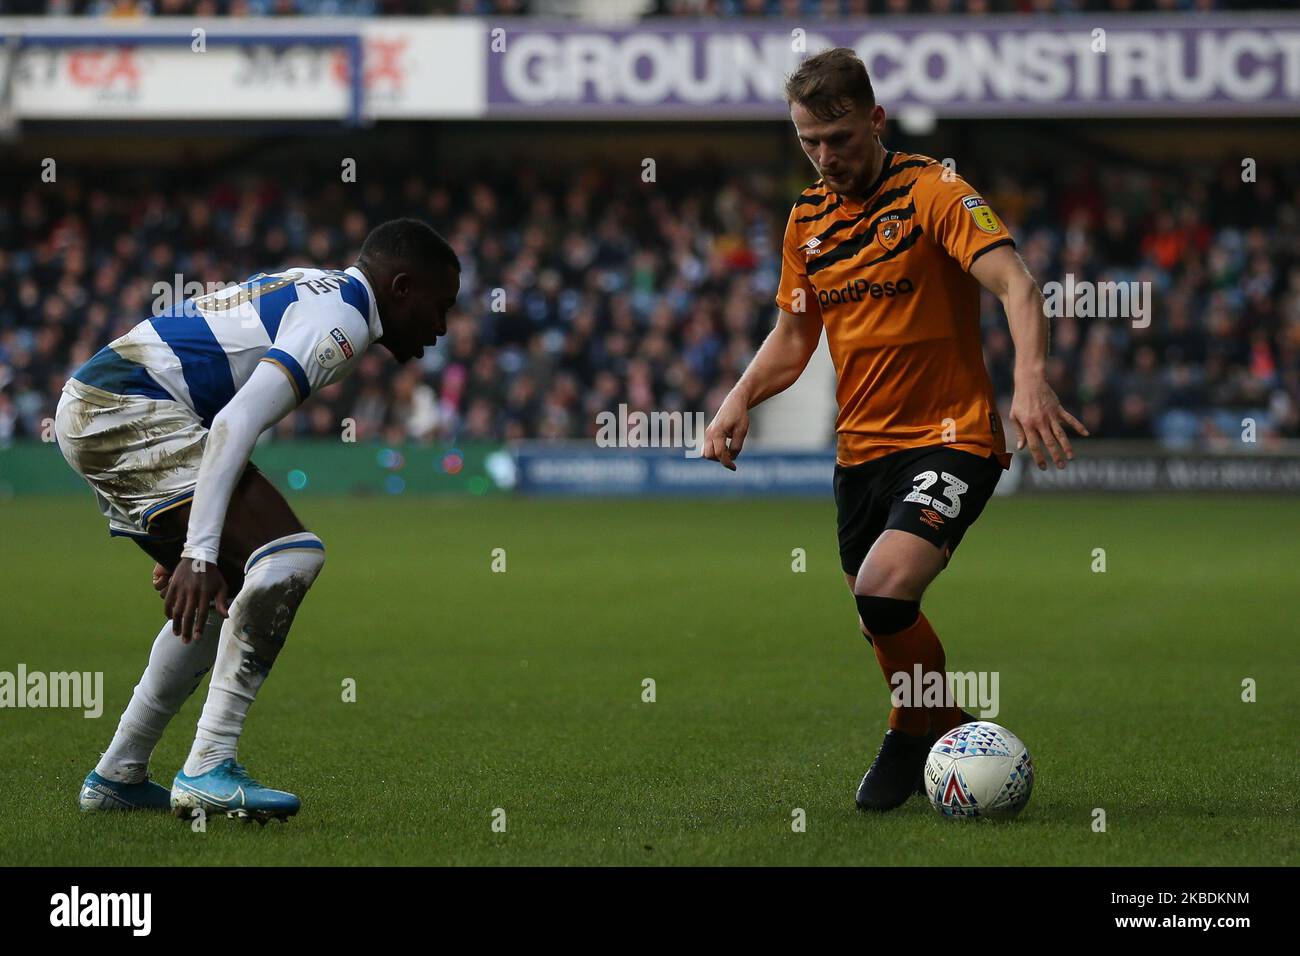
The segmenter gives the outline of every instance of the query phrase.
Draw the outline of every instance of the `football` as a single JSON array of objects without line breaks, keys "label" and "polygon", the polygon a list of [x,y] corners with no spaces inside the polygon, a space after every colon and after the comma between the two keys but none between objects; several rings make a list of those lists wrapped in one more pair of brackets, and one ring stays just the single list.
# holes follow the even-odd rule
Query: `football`
[{"label": "football", "polygon": [[1030,797],[1034,780],[1034,770],[1031,755],[1023,742],[1006,728],[992,722],[976,721],[958,726],[937,740],[928,755],[924,772],[926,792],[932,806],[944,816],[956,818],[982,817],[997,820],[1011,820],[1024,808]]}]

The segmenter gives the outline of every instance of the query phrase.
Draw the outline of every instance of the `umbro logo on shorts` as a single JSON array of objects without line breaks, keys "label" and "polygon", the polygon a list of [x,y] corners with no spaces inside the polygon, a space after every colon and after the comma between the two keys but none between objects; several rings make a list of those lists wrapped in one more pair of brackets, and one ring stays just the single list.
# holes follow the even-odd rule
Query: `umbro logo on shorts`
[{"label": "umbro logo on shorts", "polygon": [[944,518],[937,512],[928,508],[924,508],[921,513],[921,520],[935,530],[939,530],[944,523]]}]

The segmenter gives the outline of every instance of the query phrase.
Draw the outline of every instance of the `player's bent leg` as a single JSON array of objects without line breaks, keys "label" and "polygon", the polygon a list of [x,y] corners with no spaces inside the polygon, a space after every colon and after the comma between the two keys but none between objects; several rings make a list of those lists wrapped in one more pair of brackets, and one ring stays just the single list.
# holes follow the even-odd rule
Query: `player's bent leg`
[{"label": "player's bent leg", "polygon": [[885,529],[872,545],[853,582],[854,595],[880,596],[919,602],[925,590],[943,569],[947,560],[945,550],[919,536],[898,529]]},{"label": "player's bent leg", "polygon": [[[173,811],[185,817],[198,807],[256,819],[285,818],[298,810],[299,801],[294,795],[261,786],[236,762],[237,744],[250,706],[279,652],[298,606],[323,565],[324,549],[319,537],[307,532],[282,495],[256,467],[250,464],[235,487],[223,529],[218,563],[230,597],[230,617],[221,626],[216,660],[197,735],[185,766],[173,782]],[[166,514],[151,530],[162,536],[184,539],[189,515],[188,504]],[[165,568],[176,566],[158,555]]]},{"label": "player's bent leg", "polygon": [[[215,658],[220,629],[220,618],[212,615],[200,640],[186,646],[173,635],[170,620],[164,624],[153,643],[148,663],[117,726],[108,748],[79,787],[78,803],[81,810],[89,812],[136,810],[169,810],[171,790],[149,778],[149,760],[168,723],[200,683]],[[166,568],[174,570],[182,546],[180,538],[162,537],[136,540],[137,545]]]},{"label": "player's bent leg", "polygon": [[[917,664],[921,665],[923,674],[936,673],[944,675],[944,699],[941,705],[920,707],[916,701],[908,702],[913,710],[921,709],[927,717],[931,739],[973,718],[956,707],[949,698],[946,679],[946,655],[942,644],[920,607],[922,596],[928,586],[948,564],[951,550],[906,531],[891,529],[884,532],[865,560],[853,585],[863,629],[874,636],[873,645],[887,680],[905,666],[908,674],[913,675]],[[895,726],[913,733],[921,727],[921,721],[913,716],[902,715]]]},{"label": "player's bent leg", "polygon": [[[149,780],[149,759],[170,720],[200,685],[203,675],[211,669],[218,650],[222,621],[212,610],[201,639],[186,645],[174,635],[170,621],[165,622],[153,643],[148,663],[118,724],[112,742],[79,788],[78,804],[83,811],[168,810],[170,805],[170,789]],[[169,571],[174,571],[180,559],[189,509],[189,504],[165,513],[150,529],[150,537],[134,537],[138,547]],[[242,561],[236,564],[223,557],[219,563],[232,592],[242,584]]]},{"label": "player's bent leg", "polygon": [[[944,549],[909,532],[889,528],[875,541],[852,585],[863,631],[868,636],[893,697],[888,728],[878,754],[859,786],[856,801],[860,809],[884,811],[898,807],[914,793],[933,739],[934,724],[953,726],[961,721],[957,709],[924,707],[925,675],[917,687],[917,665],[923,675],[946,674],[942,647],[920,608],[920,600],[928,584],[941,572],[948,558]],[[946,676],[941,676],[946,704]]]},{"label": "player's bent leg", "polygon": [[[887,810],[903,803],[919,786],[927,752],[938,735],[971,718],[953,705],[946,679],[946,661],[943,646],[919,605],[927,587],[937,577],[995,490],[1002,469],[997,458],[936,446],[880,458],[870,479],[863,477],[869,491],[850,494],[850,478],[860,473],[865,477],[872,463],[842,472],[837,466],[837,503],[839,507],[841,558],[845,572],[856,570],[851,582],[862,630],[871,644],[891,692],[889,728],[875,761],[858,790],[858,805],[864,809]],[[933,696],[936,678],[940,693],[937,707]]]},{"label": "player's bent leg", "polygon": [[[228,596],[232,601],[242,585],[244,567],[253,553],[272,540],[306,530],[282,495],[251,462],[234,488],[222,533],[218,566],[226,583]],[[188,525],[191,504],[187,503],[161,514],[149,527],[153,539],[137,539],[139,546],[170,571],[178,565]]]},{"label": "player's bent leg", "polygon": [[307,531],[271,540],[251,555],[244,568],[244,584],[230,607],[230,614],[222,628],[220,645],[194,745],[184,767],[172,783],[171,806],[180,815],[187,815],[196,808],[256,819],[285,818],[297,812],[301,803],[295,795],[263,786],[249,777],[236,760],[238,742],[250,707],[283,646],[299,606],[324,565],[324,545],[317,536]]},{"label": "player's bent leg", "polygon": [[[920,611],[920,600],[927,586],[942,570],[946,559],[943,550],[928,541],[904,531],[890,529],[883,532],[870,549],[855,579],[853,591],[863,631],[869,635],[879,664],[892,691],[895,687],[895,675],[902,673],[908,682],[913,680],[915,665],[919,663],[926,674],[943,665],[942,650]],[[909,696],[907,700],[895,704],[890,713],[890,728],[916,737],[930,733],[931,715]]]},{"label": "player's bent leg", "polygon": [[83,783],[79,795],[79,807],[85,811],[149,809],[168,810],[170,790],[149,779],[148,768],[150,758],[168,723],[198,686],[216,657],[222,620],[213,612],[200,640],[185,645],[172,632],[171,621],[166,621],[154,642],[148,663],[121,718],[109,747]]}]

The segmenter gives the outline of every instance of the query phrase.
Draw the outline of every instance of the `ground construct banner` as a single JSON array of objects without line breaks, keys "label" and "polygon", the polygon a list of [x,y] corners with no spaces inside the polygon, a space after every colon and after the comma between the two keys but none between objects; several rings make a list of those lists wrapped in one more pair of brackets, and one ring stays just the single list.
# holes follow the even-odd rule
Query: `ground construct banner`
[{"label": "ground construct banner", "polygon": [[785,114],[782,81],[805,54],[834,46],[853,47],[866,62],[879,100],[896,111],[917,106],[940,116],[1291,114],[1300,111],[1300,17],[1056,17],[1044,18],[950,18],[884,19],[823,25],[790,21],[675,22],[624,29],[596,29],[574,26],[511,27],[502,51],[488,57],[488,114],[644,117],[696,116],[779,118]]},{"label": "ground construct banner", "polygon": [[1300,13],[1223,15],[878,18],[870,21],[654,20],[621,27],[513,19],[431,18],[116,21],[60,18],[0,19],[1,107],[21,119],[337,119],[354,122],[384,118],[725,119],[782,118],[784,78],[805,55],[830,46],[851,46],[867,61],[880,100],[895,114],[908,109],[943,117],[1300,115]]}]

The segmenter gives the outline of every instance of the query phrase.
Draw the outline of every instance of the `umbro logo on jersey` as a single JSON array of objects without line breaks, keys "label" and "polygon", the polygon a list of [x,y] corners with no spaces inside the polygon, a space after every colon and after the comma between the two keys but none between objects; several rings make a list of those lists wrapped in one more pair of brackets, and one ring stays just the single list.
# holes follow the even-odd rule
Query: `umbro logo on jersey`
[{"label": "umbro logo on jersey", "polygon": [[820,253],[819,247],[821,243],[821,239],[818,237],[812,237],[804,246],[805,254],[810,257]]}]

